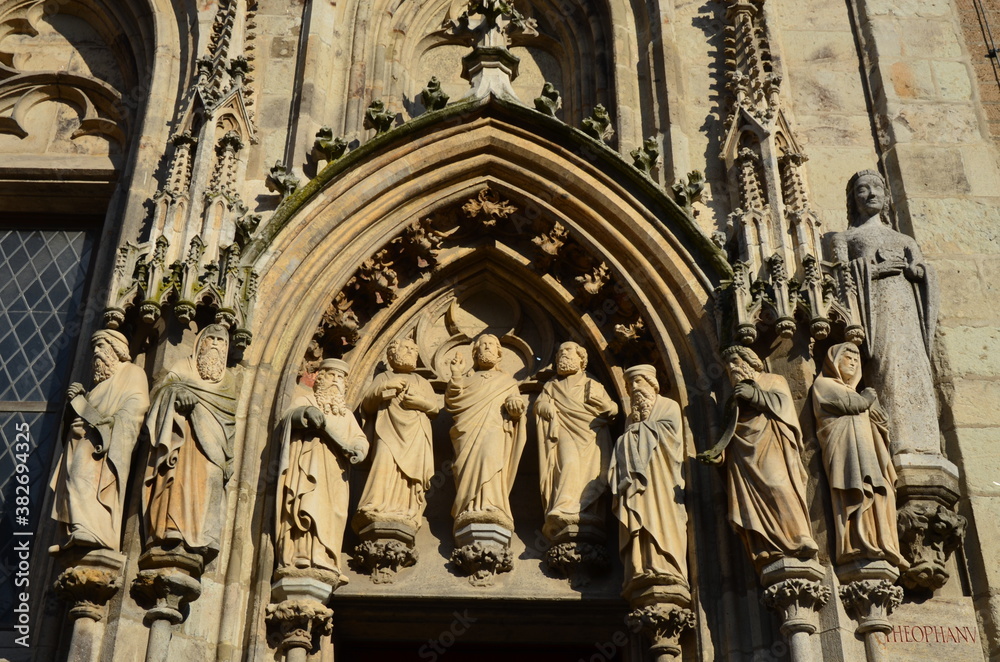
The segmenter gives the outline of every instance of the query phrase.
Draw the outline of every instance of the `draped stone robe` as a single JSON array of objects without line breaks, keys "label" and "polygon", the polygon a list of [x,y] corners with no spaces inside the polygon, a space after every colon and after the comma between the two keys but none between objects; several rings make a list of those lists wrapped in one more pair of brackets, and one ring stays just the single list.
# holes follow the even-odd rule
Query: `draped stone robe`
[{"label": "draped stone robe", "polygon": [[802,439],[792,397],[784,376],[761,372],[753,384],[754,394],[750,402],[730,403],[730,427],[734,435],[725,451],[730,521],[743,540],[748,552],[758,571],[771,562],[785,556],[804,558],[813,557],[819,549],[813,538],[806,500],[806,471],[801,458]]},{"label": "draped stone robe", "polygon": [[[190,551],[213,557],[219,550],[226,509],[225,487],[232,473],[233,442],[237,393],[236,379],[228,368],[219,383],[203,380],[197,371],[196,358],[180,360],[155,386],[146,425],[151,443],[151,451],[145,475],[143,500],[148,543],[167,546],[180,541]],[[195,395],[198,400],[190,413],[184,415],[176,409],[177,395],[185,391]]]},{"label": "draped stone robe", "polygon": [[276,506],[276,552],[279,568],[315,568],[340,574],[340,556],[349,507],[349,463],[343,449],[351,449],[362,459],[367,453],[369,443],[353,413],[348,411],[343,415],[324,414],[324,427],[318,430],[305,428],[304,412],[309,408],[320,409],[313,392],[297,396],[283,418],[280,430],[281,446]]},{"label": "draped stone robe", "polygon": [[506,412],[505,403],[511,396],[521,398],[515,378],[497,369],[475,371],[457,382],[451,381],[446,392],[445,405],[454,418],[450,434],[455,453],[454,468],[456,496],[452,511],[457,530],[468,522],[495,523],[513,531],[513,524],[509,496],[526,440],[524,417],[514,420]]},{"label": "draped stone robe", "polygon": [[144,417],[150,405],[147,379],[144,371],[137,365],[125,362],[119,365],[114,374],[98,384],[87,394],[76,396],[69,404],[69,416],[72,420],[68,429],[64,454],[51,481],[51,487],[55,494],[52,517],[63,525],[64,539],[59,546],[65,548],[76,543],[119,551],[125,495],[132,457]]},{"label": "draped stone robe", "polygon": [[[373,521],[395,521],[404,523],[415,531],[420,528],[422,515],[426,505],[425,492],[434,473],[434,464],[431,425],[427,408],[408,408],[403,405],[404,393],[428,406],[436,413],[434,392],[429,382],[421,376],[411,373],[386,372],[376,376],[363,399],[362,408],[368,415],[373,428],[374,453],[369,477],[360,501],[358,514],[354,521],[355,530],[359,530]],[[405,389],[386,400],[383,396],[388,382],[404,381]]]},{"label": "draped stone robe", "polygon": [[546,519],[543,532],[551,538],[566,524],[589,523],[600,527],[603,523],[603,512],[599,507],[599,499],[608,489],[607,475],[611,454],[611,440],[608,425],[610,417],[617,413],[617,407],[600,383],[584,374],[554,379],[546,383],[535,404],[535,409],[546,403],[554,411],[550,421],[536,415],[540,471],[540,488]]},{"label": "draped stone robe", "polygon": [[835,528],[835,562],[841,564],[856,559],[885,559],[897,566],[908,566],[900,553],[896,521],[895,472],[889,451],[889,438],[884,411],[877,401],[872,405],[855,390],[862,376],[860,368],[850,381],[844,381],[837,364],[846,348],[846,344],[830,347],[822,373],[813,384],[813,405],[816,421],[816,429],[830,488]]},{"label": "draped stone robe", "polygon": [[619,549],[625,568],[626,589],[632,580],[645,575],[664,579],[668,583],[687,584],[687,515],[684,503],[685,482],[683,468],[685,455],[680,407],[675,401],[658,395],[647,418],[641,421],[636,420],[634,413],[625,432],[617,441],[609,470],[609,480],[614,498],[614,510],[619,522]]}]

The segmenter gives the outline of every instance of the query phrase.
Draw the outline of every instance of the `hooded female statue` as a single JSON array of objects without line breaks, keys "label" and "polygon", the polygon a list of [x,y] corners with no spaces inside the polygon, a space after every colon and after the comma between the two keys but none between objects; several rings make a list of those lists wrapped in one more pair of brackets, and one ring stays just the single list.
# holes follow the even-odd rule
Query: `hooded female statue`
[{"label": "hooded female statue", "polygon": [[888,223],[888,198],[884,180],[875,170],[864,170],[854,175],[848,184],[847,199],[850,228],[833,236],[834,259],[847,266],[859,290],[860,311],[867,338],[861,349],[865,352],[867,379],[880,395],[890,418],[890,436],[896,446],[895,451],[940,452],[937,408],[929,356],[933,341],[938,308],[938,294],[935,273],[930,265],[926,264],[914,239],[893,229]]},{"label": "hooded female statue", "polygon": [[859,350],[851,342],[832,346],[827,355],[821,376],[817,377],[813,387],[813,403],[818,441],[821,447],[830,488],[835,527],[835,563],[841,564],[857,559],[884,559],[897,566],[907,566],[900,553],[896,523],[895,472],[889,451],[889,439],[886,416],[873,389],[867,387],[861,394],[855,390],[862,377]]}]

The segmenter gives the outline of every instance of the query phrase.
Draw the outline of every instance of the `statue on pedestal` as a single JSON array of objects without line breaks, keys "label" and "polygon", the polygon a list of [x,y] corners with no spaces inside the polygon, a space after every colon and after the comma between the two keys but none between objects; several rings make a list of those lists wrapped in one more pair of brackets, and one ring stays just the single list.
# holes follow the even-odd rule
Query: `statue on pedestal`
[{"label": "statue on pedestal", "polygon": [[652,365],[638,365],[625,370],[625,378],[632,409],[625,433],[617,440],[609,471],[609,478],[614,501],[613,508],[619,521],[619,548],[625,568],[625,593],[627,598],[636,583],[677,584],[687,588],[687,516],[683,496],[685,484],[683,465],[685,456],[680,407],[676,402],[660,395],[655,369]]},{"label": "statue on pedestal", "polygon": [[283,416],[280,429],[281,449],[276,505],[276,553],[279,577],[302,571],[322,575],[333,588],[346,581],[341,577],[340,556],[349,505],[348,468],[366,458],[369,442],[345,401],[345,382],[348,372],[347,363],[338,359],[328,359],[321,362],[316,373],[313,390],[295,398]]},{"label": "statue on pedestal", "polygon": [[891,461],[886,413],[879,403],[875,391],[870,387],[859,393],[855,390],[862,377],[860,352],[853,343],[843,343],[829,348],[822,373],[813,384],[813,407],[816,419],[816,432],[822,452],[830,489],[835,528],[835,563],[840,564],[861,559],[883,559],[904,568],[909,564],[902,558],[899,547],[895,491],[896,472]]},{"label": "statue on pedestal", "polygon": [[218,554],[226,509],[225,487],[232,473],[233,447],[237,393],[236,378],[227,366],[229,335],[225,326],[211,324],[198,335],[192,356],[173,365],[154,386],[151,406],[146,422],[151,448],[144,480],[143,504],[145,515],[145,532],[148,546],[168,549],[183,545],[183,551],[200,556],[206,562]]},{"label": "statue on pedestal", "polygon": [[768,564],[785,557],[808,559],[816,556],[819,548],[813,538],[806,500],[807,474],[801,458],[802,437],[791,393],[784,377],[765,372],[763,363],[751,349],[741,346],[733,346],[725,349],[722,356],[735,391],[727,406],[728,425],[724,436],[716,446],[697,457],[707,464],[726,463],[730,521],[741,537],[758,573]]},{"label": "statue on pedestal", "polygon": [[61,524],[61,542],[49,549],[53,554],[73,546],[119,551],[125,494],[133,453],[144,417],[149,407],[148,385],[145,372],[131,361],[127,339],[116,330],[101,330],[92,335],[94,388],[88,393],[80,383],[73,383],[68,389],[67,428],[64,453],[50,484],[55,494],[52,517]]}]

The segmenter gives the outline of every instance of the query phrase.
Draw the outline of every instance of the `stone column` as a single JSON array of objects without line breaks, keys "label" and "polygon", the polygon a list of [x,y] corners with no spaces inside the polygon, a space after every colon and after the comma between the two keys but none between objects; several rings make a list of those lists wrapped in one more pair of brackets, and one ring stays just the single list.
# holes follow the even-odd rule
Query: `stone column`
[{"label": "stone column", "polygon": [[54,586],[57,593],[72,604],[68,614],[73,622],[73,632],[67,662],[99,662],[103,631],[102,621],[106,615],[108,601],[119,591],[123,583],[121,573],[126,557],[119,553],[104,549],[95,549],[82,555],[56,579]]},{"label": "stone column", "polygon": [[154,548],[141,557],[139,563],[141,570],[132,584],[131,593],[136,602],[146,610],[145,621],[150,629],[147,645],[145,662],[167,662],[169,658],[169,646],[172,626],[184,621],[187,614],[187,605],[198,598],[201,592],[200,577],[204,567],[204,562],[201,556],[181,551],[168,552],[158,548]]},{"label": "stone column", "polygon": [[811,637],[818,629],[818,611],[826,605],[831,593],[829,588],[820,584],[825,574],[817,561],[786,557],[764,567],[761,573],[761,583],[764,587],[762,602],[768,607],[778,612],[782,618],[781,632],[787,638],[792,662],[810,662],[817,659]]},{"label": "stone column", "polygon": [[337,586],[309,577],[281,577],[272,584],[272,603],[266,607],[266,619],[269,626],[278,632],[280,639],[279,648],[287,662],[306,662],[311,651],[320,648],[317,639],[331,634],[333,611],[325,605]]},{"label": "stone column", "polygon": [[650,643],[650,652],[655,662],[670,662],[680,658],[682,651],[680,639],[684,631],[695,627],[695,615],[689,608],[691,600],[689,589],[685,586],[678,584],[658,584],[657,577],[649,576],[632,582],[629,586],[629,594],[625,596],[629,601],[632,610],[627,617],[627,624],[633,631],[641,630]]},{"label": "stone column", "polygon": [[864,639],[867,658],[868,662],[883,662],[886,658],[876,638],[877,633],[886,634],[893,629],[887,617],[902,603],[903,589],[894,585],[899,577],[899,569],[885,561],[860,560],[850,565],[837,567],[837,575],[841,582],[840,597],[848,614],[859,623],[855,633]]}]

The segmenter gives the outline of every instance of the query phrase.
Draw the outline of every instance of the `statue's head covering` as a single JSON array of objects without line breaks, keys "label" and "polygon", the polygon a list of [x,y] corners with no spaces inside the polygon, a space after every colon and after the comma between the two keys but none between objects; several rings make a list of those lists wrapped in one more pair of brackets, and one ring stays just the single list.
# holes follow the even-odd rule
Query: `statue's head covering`
[{"label": "statue's head covering", "polygon": [[[853,389],[857,387],[862,377],[862,370],[860,362],[860,353],[857,346],[849,342],[845,342],[831,347],[828,351],[825,360],[823,370],[823,375],[836,380]],[[846,352],[852,352],[858,354],[859,360],[858,368],[853,377],[849,380],[844,379],[840,372],[839,366],[840,360]]]},{"label": "statue's head covering", "polygon": [[114,350],[120,361],[131,361],[131,356],[129,350],[129,344],[127,338],[121,333],[115,330],[107,329],[100,329],[92,335],[91,342],[93,344],[102,339],[108,342]]},{"label": "statue's head covering", "polygon": [[347,376],[349,372],[349,367],[347,363],[340,359],[325,359],[319,364],[318,369],[321,370],[331,370],[339,373],[345,376]]},{"label": "statue's head covering", "polygon": [[876,179],[881,183],[885,194],[885,201],[882,209],[880,215],[882,222],[891,227],[890,216],[890,207],[889,190],[885,180],[877,170],[867,169],[858,172],[853,175],[848,182],[846,190],[848,223],[852,225],[863,220],[857,206],[857,201],[854,194],[854,189],[860,179],[868,177]]},{"label": "statue's head covering", "polygon": [[646,379],[654,388],[659,393],[659,386],[656,375],[656,369],[653,365],[647,364],[641,364],[627,368],[624,372],[627,383],[635,376],[640,376]]}]

